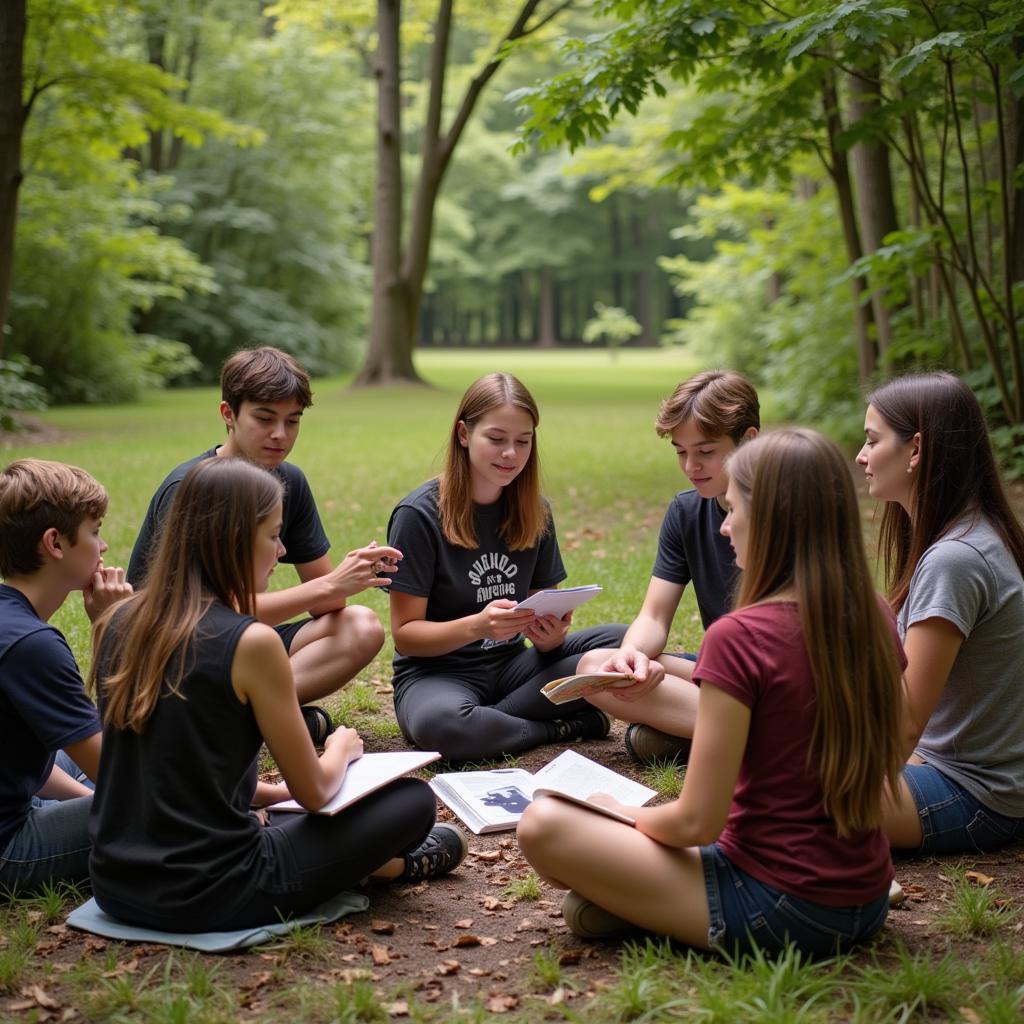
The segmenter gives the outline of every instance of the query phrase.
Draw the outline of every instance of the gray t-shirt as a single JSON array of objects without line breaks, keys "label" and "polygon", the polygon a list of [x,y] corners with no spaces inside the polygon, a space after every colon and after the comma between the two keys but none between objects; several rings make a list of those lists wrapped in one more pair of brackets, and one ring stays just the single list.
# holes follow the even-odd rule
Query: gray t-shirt
[{"label": "gray t-shirt", "polygon": [[937,705],[915,752],[993,811],[1012,817],[1024,817],[1024,578],[1009,551],[987,520],[966,518],[953,526],[946,535],[926,550],[912,577],[907,599],[897,618],[901,641],[911,625],[934,617],[951,622],[965,637]]}]

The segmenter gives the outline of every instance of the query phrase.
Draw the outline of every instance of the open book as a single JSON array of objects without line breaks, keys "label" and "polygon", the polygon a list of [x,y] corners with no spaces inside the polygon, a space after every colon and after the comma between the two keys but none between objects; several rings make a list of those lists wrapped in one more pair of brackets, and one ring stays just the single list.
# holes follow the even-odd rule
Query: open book
[{"label": "open book", "polygon": [[[439,759],[441,755],[435,751],[400,751],[366,754],[349,764],[339,789],[327,803],[314,813],[326,815],[334,815],[390,782]],[[267,806],[267,811],[310,813],[295,800],[287,800]]]},{"label": "open book", "polygon": [[[571,750],[566,750],[534,774],[518,768],[500,768],[483,771],[454,772],[438,774],[430,782],[438,797],[476,834],[513,829],[535,794],[541,791],[549,795],[566,795],[579,803],[595,792],[607,793],[624,803],[638,806],[647,803],[657,792]],[[599,813],[606,810],[593,805]]]},{"label": "open book", "polygon": [[607,688],[619,683],[634,680],[633,676],[627,673],[615,672],[595,672],[568,676],[553,680],[542,687],[541,691],[553,704],[561,704]]},{"label": "open book", "polygon": [[551,615],[561,618],[569,612],[601,593],[603,588],[595,584],[569,588],[542,590],[531,595],[517,605],[517,609],[532,608],[538,616]]}]

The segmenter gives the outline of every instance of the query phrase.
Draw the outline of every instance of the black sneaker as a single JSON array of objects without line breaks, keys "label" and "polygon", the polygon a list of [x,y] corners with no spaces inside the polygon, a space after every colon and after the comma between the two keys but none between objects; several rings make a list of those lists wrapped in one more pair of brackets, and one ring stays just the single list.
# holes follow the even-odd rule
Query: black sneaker
[{"label": "black sneaker", "polygon": [[404,856],[405,867],[398,881],[415,881],[443,876],[449,873],[463,861],[468,852],[468,842],[461,830],[451,824],[443,823],[434,826],[422,844],[411,853]]},{"label": "black sneaker", "polygon": [[335,730],[334,724],[328,713],[322,707],[315,705],[304,705],[300,709],[314,747],[323,747],[326,740]]},{"label": "black sneaker", "polygon": [[632,760],[639,765],[648,767],[658,763],[671,763],[682,765],[687,763],[692,743],[692,739],[668,734],[648,725],[633,723],[626,728],[624,740],[625,749]]},{"label": "black sneaker", "polygon": [[551,732],[549,742],[565,743],[581,740],[603,739],[608,735],[611,727],[611,717],[597,708],[589,707],[565,718],[551,720],[547,723]]}]

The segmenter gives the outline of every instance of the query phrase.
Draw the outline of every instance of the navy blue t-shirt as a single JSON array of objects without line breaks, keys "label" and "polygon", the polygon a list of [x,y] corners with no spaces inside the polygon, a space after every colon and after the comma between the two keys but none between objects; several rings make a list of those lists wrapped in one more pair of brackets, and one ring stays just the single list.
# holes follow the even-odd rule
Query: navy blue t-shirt
[{"label": "navy blue t-shirt", "polygon": [[[475,614],[494,599],[525,600],[530,591],[553,587],[566,578],[552,521],[536,546],[512,552],[498,534],[505,514],[505,496],[492,505],[476,505],[474,514],[478,546],[470,550],[448,543],[441,529],[437,504],[439,484],[436,478],[424,484],[401,501],[393,511],[388,526],[388,544],[402,550],[404,557],[389,589],[428,599],[425,618],[429,621],[448,621]],[[394,655],[395,679],[424,668],[432,672],[476,667],[493,659],[512,655],[524,647],[522,638],[507,641],[479,640],[434,659]]]},{"label": "navy blue t-shirt", "polygon": [[677,493],[671,501],[662,523],[652,576],[685,587],[692,580],[704,628],[731,610],[734,589],[738,574],[730,541],[719,532],[726,513],[716,498],[702,498],[695,489]]},{"label": "navy blue t-shirt", "polygon": [[0,583],[0,734],[4,747],[0,764],[0,852],[5,848],[29,815],[32,799],[48,780],[57,751],[100,733],[101,725],[96,709],[84,692],[82,679],[70,647],[61,632],[41,619],[26,596],[16,589]]},{"label": "navy blue t-shirt", "polygon": [[[330,544],[325,532],[309,485],[301,469],[288,462],[284,462],[274,471],[284,485],[282,542],[287,551],[280,561],[291,564],[303,564],[319,558],[329,550]],[[219,446],[215,446],[202,454],[179,465],[168,475],[153,496],[132,552],[127,572],[128,579],[136,589],[143,584],[148,566],[148,560],[155,545],[157,535],[169,508],[176,488],[194,465],[206,459],[216,456]]]}]

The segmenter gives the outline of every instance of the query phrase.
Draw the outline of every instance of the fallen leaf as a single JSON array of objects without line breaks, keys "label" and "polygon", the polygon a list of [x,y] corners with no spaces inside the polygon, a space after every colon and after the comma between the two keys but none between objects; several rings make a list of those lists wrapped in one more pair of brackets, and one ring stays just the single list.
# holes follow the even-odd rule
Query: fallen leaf
[{"label": "fallen leaf", "polygon": [[461,968],[461,964],[456,960],[445,960],[436,966],[436,972],[441,975],[445,976],[457,973]]},{"label": "fallen leaf", "polygon": [[375,933],[389,935],[393,934],[395,930],[395,925],[393,922],[381,920],[373,920],[370,924],[370,930]]},{"label": "fallen leaf", "polygon": [[360,980],[371,980],[375,977],[370,969],[360,968],[354,969],[345,969],[338,972],[340,979],[346,983],[350,983]]},{"label": "fallen leaf", "polygon": [[560,966],[568,966],[578,964],[583,956],[583,949],[565,949],[559,955],[558,962]]},{"label": "fallen leaf", "polygon": [[498,939],[492,937],[482,936],[480,939],[480,944],[485,947],[488,947],[496,945],[498,941]]},{"label": "fallen leaf", "polygon": [[243,990],[253,991],[261,987],[270,983],[274,976],[273,972],[269,971],[261,971],[251,978],[240,983],[239,987]]},{"label": "fallen leaf", "polygon": [[21,994],[33,1000],[38,1006],[50,1009],[56,1008],[61,1004],[51,997],[38,985],[33,984],[22,989]]},{"label": "fallen leaf", "polygon": [[565,1000],[565,989],[560,985],[548,998],[548,1002],[552,1005],[559,1005]]},{"label": "fallen leaf", "polygon": [[497,995],[491,997],[486,1003],[488,1011],[497,1014],[501,1014],[506,1013],[518,1007],[519,1003],[519,998],[513,995]]},{"label": "fallen leaf", "polygon": [[454,922],[454,927],[460,929],[467,929],[472,927],[473,923],[473,918],[464,918]]},{"label": "fallen leaf", "polygon": [[969,1024],[982,1024],[982,1019],[976,1011],[968,1007],[959,1007],[959,1012],[964,1020]]},{"label": "fallen leaf", "polygon": [[386,965],[392,962],[390,954],[386,946],[374,945],[371,948],[371,954],[374,964],[378,966]]},{"label": "fallen leaf", "polygon": [[474,947],[482,944],[480,937],[473,934],[465,934],[458,937],[454,944],[455,947]]},{"label": "fallen leaf", "polygon": [[969,880],[982,887],[987,887],[996,879],[979,871],[970,870],[965,873],[965,877]]},{"label": "fallen leaf", "polygon": [[498,861],[503,857],[500,848],[499,850],[483,851],[471,851],[470,855],[480,860],[489,861]]},{"label": "fallen leaf", "polygon": [[408,1002],[405,1000],[396,1000],[387,1007],[387,1011],[390,1016],[407,1016],[409,1012]]}]

